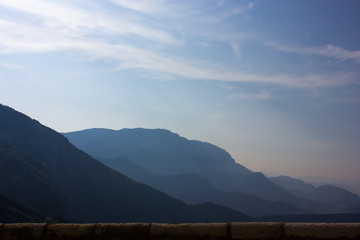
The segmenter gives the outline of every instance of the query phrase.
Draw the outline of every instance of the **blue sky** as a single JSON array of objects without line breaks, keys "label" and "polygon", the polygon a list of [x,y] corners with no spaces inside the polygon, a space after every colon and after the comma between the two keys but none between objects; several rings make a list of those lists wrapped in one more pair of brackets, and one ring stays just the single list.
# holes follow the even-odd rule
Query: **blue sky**
[{"label": "blue sky", "polygon": [[187,138],[207,141],[228,150],[236,161],[255,171],[275,172],[292,176],[317,175],[328,177],[360,179],[360,60],[359,1],[308,0],[278,1],[213,0],[181,1],[159,0],[103,0],[99,1],[61,0],[0,0],[0,102],[18,110],[61,132],[97,127],[117,129],[138,127],[149,128],[166,128]]}]

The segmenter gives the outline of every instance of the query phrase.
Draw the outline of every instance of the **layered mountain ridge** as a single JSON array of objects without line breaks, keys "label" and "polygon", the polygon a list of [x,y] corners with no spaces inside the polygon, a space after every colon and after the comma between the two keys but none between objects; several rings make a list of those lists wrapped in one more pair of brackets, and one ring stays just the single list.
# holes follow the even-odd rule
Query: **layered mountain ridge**
[{"label": "layered mountain ridge", "polygon": [[295,195],[314,201],[333,206],[336,213],[360,213],[360,196],[354,193],[348,191],[342,188],[330,185],[323,185],[318,187],[308,184],[303,181],[298,179],[285,176],[271,177],[270,180],[283,187]]},{"label": "layered mountain ridge", "polygon": [[[0,139],[3,143],[0,149],[0,157],[2,166],[1,171],[6,175],[6,179],[1,179],[0,191],[26,205],[31,205],[38,212],[54,217],[58,214],[72,222],[168,222],[207,222],[230,221],[243,221],[249,219],[246,215],[222,206],[206,203],[199,205],[188,205],[153,188],[135,181],[106,166],[75,147],[62,135],[32,119],[8,107],[0,105]],[[41,205],[35,205],[36,201],[43,201],[49,206],[50,210],[44,210]],[[48,197],[42,198],[44,196],[59,197],[59,207]],[[13,187],[8,187],[6,183],[8,178]],[[27,182],[30,178],[33,182]]]},{"label": "layered mountain ridge", "polygon": [[[317,219],[315,214],[351,213],[345,217],[354,220],[360,215],[350,215],[360,212],[360,197],[341,188],[330,186],[314,187],[299,180],[286,177],[278,178],[268,178],[259,172],[253,172],[238,163],[223,149],[209,143],[187,139],[165,129],[123,129],[118,131],[106,129],[93,129],[61,134],[49,128],[21,113],[0,104],[0,210],[0,218],[4,222],[29,221],[35,222],[48,221],[73,222],[165,222],[173,223],[190,222],[216,222],[249,221],[281,219],[302,219]],[[335,219],[336,215],[331,215],[331,219]]]},{"label": "layered mountain ridge", "polygon": [[[293,193],[280,184],[276,183],[258,172],[254,172],[235,162],[226,151],[208,143],[190,140],[164,129],[145,129],[138,128],[117,130],[103,129],[90,129],[64,134],[73,144],[113,168],[139,181],[160,189],[170,195],[175,196],[187,202],[207,201],[220,203],[237,210],[241,209],[248,214],[257,216],[270,214],[263,208],[255,205],[261,204],[275,210],[281,208],[278,214],[293,214],[316,213],[320,214],[331,213],[342,213],[344,208],[330,202],[322,202],[308,197]],[[131,162],[144,169],[137,171],[129,170],[129,166],[120,162]],[[172,188],[161,182],[176,181],[176,186],[184,186],[178,192],[176,187]],[[198,185],[210,191],[205,193],[201,188],[203,194],[198,194],[193,188]],[[252,210],[243,210],[247,206]],[[204,178],[208,181],[204,185]],[[226,194],[226,198],[219,197]],[[210,190],[209,185],[212,189],[212,195]],[[149,171],[144,174],[144,170]]]},{"label": "layered mountain ridge", "polygon": [[239,211],[251,216],[277,215],[294,214],[309,214],[313,212],[300,209],[285,203],[277,201],[269,201],[250,195],[235,191],[231,192],[222,191],[215,188],[206,177],[201,177],[195,173],[169,174],[164,175],[151,173],[151,172],[134,163],[126,157],[121,157],[113,159],[98,159],[108,166],[139,182],[147,184],[189,204],[197,204],[205,202],[211,202],[223,205]]}]

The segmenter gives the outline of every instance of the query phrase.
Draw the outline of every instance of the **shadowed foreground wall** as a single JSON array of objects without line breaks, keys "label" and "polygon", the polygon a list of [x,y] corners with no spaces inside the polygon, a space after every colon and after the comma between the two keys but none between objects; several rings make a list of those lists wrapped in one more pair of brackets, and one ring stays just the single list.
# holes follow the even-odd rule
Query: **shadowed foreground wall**
[{"label": "shadowed foreground wall", "polygon": [[92,224],[47,224],[0,224],[0,240],[32,240],[36,239],[45,240],[69,239],[88,240],[166,240],[228,240],[233,239],[237,240],[254,239],[282,239],[286,240],[317,239],[356,239],[360,240],[360,223],[336,223],[332,224],[312,223],[215,223],[205,224],[201,223],[191,224],[170,224],[148,223]]}]

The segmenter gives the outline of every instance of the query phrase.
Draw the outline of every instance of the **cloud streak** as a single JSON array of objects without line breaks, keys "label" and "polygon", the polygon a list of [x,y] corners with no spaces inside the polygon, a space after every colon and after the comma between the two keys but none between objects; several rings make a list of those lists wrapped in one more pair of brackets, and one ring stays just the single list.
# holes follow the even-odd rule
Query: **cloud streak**
[{"label": "cloud streak", "polygon": [[[30,14],[34,22],[40,21],[40,26],[33,27],[32,31],[42,28],[51,35],[55,34],[59,35],[85,37],[92,36],[97,36],[102,38],[106,36],[110,38],[117,34],[123,35],[132,34],[152,40],[167,44],[179,44],[178,40],[168,33],[142,24],[140,25],[134,22],[130,22],[123,18],[113,15],[100,13],[95,9],[91,10],[91,9],[84,10],[74,5],[57,4],[56,2],[52,2],[40,0],[35,0],[30,2],[25,0],[13,1],[5,0],[0,2],[0,6],[5,6],[11,8],[16,11]],[[17,20],[16,25],[29,25],[25,22],[18,22]],[[19,35],[19,31],[15,33]]]},{"label": "cloud streak", "polygon": [[263,100],[271,98],[271,94],[267,90],[263,89],[259,92],[255,93],[238,93],[227,96],[230,98],[237,98],[251,100]]},{"label": "cloud streak", "polygon": [[6,68],[12,70],[21,70],[23,67],[19,65],[10,63],[5,61],[0,61],[0,67]]},{"label": "cloud streak", "polygon": [[271,46],[278,50],[285,52],[289,52],[293,53],[309,55],[315,55],[333,58],[336,59],[343,61],[350,60],[357,61],[355,62],[360,63],[360,51],[350,51],[346,49],[330,44],[325,45],[327,46],[315,47],[306,47],[290,46],[282,45],[274,43],[268,43],[267,45]]}]

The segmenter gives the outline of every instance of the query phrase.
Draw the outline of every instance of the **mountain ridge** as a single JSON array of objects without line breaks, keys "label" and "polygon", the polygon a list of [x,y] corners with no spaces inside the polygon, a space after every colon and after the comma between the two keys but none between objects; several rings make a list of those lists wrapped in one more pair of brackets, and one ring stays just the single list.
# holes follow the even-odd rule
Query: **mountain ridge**
[{"label": "mountain ridge", "polygon": [[360,197],[356,194],[339,187],[327,184],[320,186],[316,187],[303,181],[302,180],[285,176],[279,176],[270,178],[271,180],[287,189],[295,195],[304,197],[305,198],[314,201],[327,204],[331,204],[334,208],[335,213],[353,213],[355,212],[360,213]]},{"label": "mountain ridge", "polygon": [[[170,222],[175,223],[188,222],[242,221],[251,219],[241,213],[219,205],[212,204],[188,205],[146,185],[139,183],[109,168],[86,153],[78,149],[59,133],[42,125],[37,121],[9,107],[0,104],[0,140],[25,152],[33,158],[38,160],[47,165],[55,182],[68,197],[68,206],[64,216],[73,222],[137,222],[141,221],[150,222]],[[8,151],[2,150],[0,156],[6,155]]]},{"label": "mountain ridge", "polygon": [[[328,213],[333,210],[333,206],[323,203],[316,202],[293,194],[276,184],[259,172],[253,172],[236,162],[225,150],[208,143],[190,140],[165,130],[135,128],[137,129],[115,130],[108,129],[84,130],[75,132],[63,133],[71,142],[84,151],[97,158],[114,158],[123,156],[151,172],[158,174],[172,174],[195,173],[202,177],[206,177],[216,189],[227,192],[238,192],[271,201],[278,201],[289,204],[301,209],[304,209],[318,213]],[[166,136],[162,135],[166,132]]]},{"label": "mountain ridge", "polygon": [[[99,128],[87,129],[79,131],[62,134],[70,139],[78,147],[88,153],[96,158],[115,158],[124,155],[136,163],[144,166],[152,172],[162,174],[181,173],[185,173],[192,169],[196,170],[196,165],[202,165],[203,169],[197,169],[197,170],[205,172],[208,167],[203,163],[223,165],[224,162],[230,166],[227,170],[234,171],[238,174],[243,175],[250,174],[251,171],[239,164],[224,150],[214,145],[196,140],[189,140],[177,134],[165,129],[148,129],[140,128],[115,130]],[[178,166],[170,165],[166,158],[170,153],[174,159],[179,159]],[[212,152],[210,158],[203,152]],[[129,151],[129,147],[133,146],[136,143],[135,147]],[[221,155],[221,161],[215,158]],[[84,139],[89,142],[81,143]],[[196,148],[192,145],[196,144]],[[189,152],[193,155],[188,154]]]},{"label": "mountain ridge", "polygon": [[279,214],[309,214],[312,212],[300,209],[285,203],[269,201],[250,195],[238,192],[229,192],[221,191],[212,186],[206,177],[201,177],[195,173],[168,175],[155,174],[134,163],[126,157],[120,157],[115,159],[98,159],[103,163],[112,168],[137,181],[147,184],[189,204],[197,204],[205,202],[211,202],[225,206],[244,213],[250,216],[261,216]]}]

